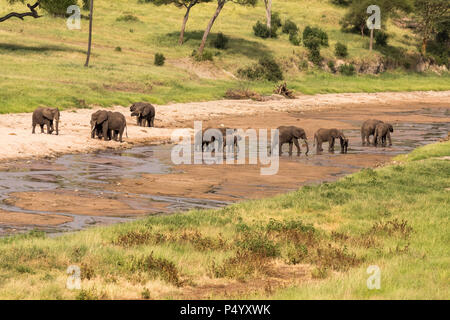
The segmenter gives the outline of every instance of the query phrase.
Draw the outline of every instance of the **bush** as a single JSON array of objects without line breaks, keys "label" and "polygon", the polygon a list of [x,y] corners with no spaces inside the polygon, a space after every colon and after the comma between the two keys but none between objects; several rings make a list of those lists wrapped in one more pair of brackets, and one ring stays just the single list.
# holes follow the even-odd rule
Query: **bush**
[{"label": "bush", "polygon": [[386,33],[382,31],[379,31],[375,33],[375,41],[377,46],[383,46],[381,47],[387,46],[388,42],[389,35]]},{"label": "bush", "polygon": [[119,46],[115,48],[115,51],[118,52],[122,52],[122,48]]},{"label": "bush", "polygon": [[253,27],[254,32],[255,36],[265,39],[270,38],[268,37],[276,38],[277,36],[277,34],[276,33],[278,28],[274,27],[271,28],[273,29],[269,29],[266,24],[261,23],[263,22],[258,21],[257,22]]},{"label": "bush", "polygon": [[117,18],[116,21],[121,22],[138,22],[139,20],[136,16],[129,14],[125,15],[123,15]]},{"label": "bush", "polygon": [[303,43],[308,49],[312,49],[314,48],[318,49],[321,45],[322,46],[328,47],[328,35],[322,30],[320,28],[307,26],[303,32]]},{"label": "bush", "polygon": [[283,24],[282,32],[286,34],[295,34],[299,32],[299,29],[297,25],[292,21],[288,19],[288,20],[285,21],[284,26]]},{"label": "bush", "polygon": [[276,28],[277,31],[281,26],[282,28],[282,22],[280,16],[278,12],[273,12],[271,16],[271,24],[272,28]]},{"label": "bush", "polygon": [[90,8],[90,0],[84,0],[82,1],[83,5],[82,7],[83,9],[84,10],[89,10]]},{"label": "bush", "polygon": [[320,50],[317,48],[313,48],[309,50],[308,57],[309,60],[316,65],[320,65],[323,59],[321,55],[320,54]]},{"label": "bush", "polygon": [[327,64],[329,68],[331,71],[331,72],[335,73],[336,72],[335,65],[334,61],[330,60]]},{"label": "bush", "polygon": [[77,0],[42,0],[38,3],[40,3],[40,7],[49,13],[55,16],[66,16],[67,12],[66,12],[68,7],[72,5],[77,5]]},{"label": "bush", "polygon": [[352,0],[331,0],[332,3],[336,5],[343,6],[348,6],[350,5]]},{"label": "bush", "polygon": [[289,40],[293,45],[298,46],[301,44],[301,41],[299,36],[298,33],[291,33],[289,36]]},{"label": "bush", "polygon": [[229,41],[229,38],[226,36],[221,32],[217,35],[217,36],[213,43],[213,46],[218,49],[226,49]]},{"label": "bush", "polygon": [[272,57],[267,56],[260,59],[258,63],[250,67],[244,68],[238,70],[238,75],[243,78],[246,78],[252,80],[266,80],[274,82],[278,81],[283,80],[283,74],[279,65]]},{"label": "bush", "polygon": [[192,53],[192,58],[193,56],[196,61],[213,61],[213,56],[214,56],[212,52],[207,50],[204,50],[202,55],[200,56],[197,51],[198,50],[194,50]]},{"label": "bush", "polygon": [[160,53],[156,53],[155,56],[154,60],[154,64],[157,66],[163,66],[165,62],[165,58],[166,59],[164,55]]},{"label": "bush", "polygon": [[344,58],[348,56],[348,50],[346,45],[339,42],[335,44],[335,54],[337,57]]},{"label": "bush", "polygon": [[339,72],[344,75],[349,76],[355,75],[356,71],[354,65],[352,64],[344,64],[339,67]]}]

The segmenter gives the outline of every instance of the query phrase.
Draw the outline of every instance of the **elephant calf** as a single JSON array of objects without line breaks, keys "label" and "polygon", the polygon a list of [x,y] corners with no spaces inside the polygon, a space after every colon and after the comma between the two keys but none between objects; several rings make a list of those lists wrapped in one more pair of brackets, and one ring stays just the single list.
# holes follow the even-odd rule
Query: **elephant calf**
[{"label": "elephant calf", "polygon": [[[210,130],[218,130],[222,136],[223,141],[219,141],[219,148],[222,146],[224,150],[227,146],[227,139],[233,142],[232,146],[228,147],[234,147],[237,151],[239,147],[237,142],[241,140],[241,137],[236,134],[237,130],[223,127],[221,128],[207,128],[197,134],[196,141],[201,141],[201,149],[203,153],[206,147],[212,144],[216,141],[216,135],[212,131],[210,136],[206,136],[205,133]],[[201,134],[201,137],[197,136]],[[232,133],[230,137],[230,132]]]},{"label": "elephant calf", "polygon": [[[56,129],[56,135],[60,134],[59,133],[59,126],[60,112],[58,108],[38,108],[33,112],[32,119],[32,134],[35,134],[35,129],[38,124],[41,128],[41,133],[44,133],[44,125],[48,126],[47,127],[47,133],[50,134]],[[55,129],[53,124],[55,121]]]},{"label": "elephant calf", "polygon": [[[305,154],[308,155],[309,151],[309,147],[306,134],[304,129],[298,127],[292,126],[278,126],[279,135],[279,139],[278,143],[279,147],[279,155],[282,156],[282,147],[284,143],[289,143],[289,155],[292,156],[293,144],[295,144],[297,151],[297,155],[300,156],[301,152],[300,146],[298,140],[301,139],[305,140],[307,150]],[[272,153],[276,146],[276,140],[272,144]]]},{"label": "elephant calf", "polygon": [[322,145],[325,141],[329,143],[329,149],[328,149],[330,153],[334,152],[335,139],[339,138],[341,147],[341,153],[346,154],[348,149],[349,141],[345,136],[342,131],[335,128],[331,129],[326,129],[320,128],[315,134],[314,138],[314,142],[317,146],[317,153],[323,152]]},{"label": "elephant calf", "polygon": [[100,110],[91,115],[91,136],[93,139],[97,135],[100,139],[102,138],[106,141],[113,139],[117,142],[118,136],[121,143],[122,141],[123,133],[127,127],[126,120],[124,115],[118,112],[112,112],[104,110]]},{"label": "elephant calf", "polygon": [[386,145],[386,139],[390,140],[389,141],[389,146],[392,146],[392,142],[390,133],[394,133],[393,127],[391,124],[385,123],[380,123],[376,126],[375,130],[374,139],[374,145],[377,146],[380,139],[381,139],[382,146],[385,147]]},{"label": "elephant calf", "polygon": [[154,127],[154,121],[156,113],[154,106],[149,103],[141,102],[137,102],[139,103],[134,103],[130,108],[131,115],[132,117],[136,116],[137,118],[137,125],[145,127],[147,123],[148,128],[149,127]]}]

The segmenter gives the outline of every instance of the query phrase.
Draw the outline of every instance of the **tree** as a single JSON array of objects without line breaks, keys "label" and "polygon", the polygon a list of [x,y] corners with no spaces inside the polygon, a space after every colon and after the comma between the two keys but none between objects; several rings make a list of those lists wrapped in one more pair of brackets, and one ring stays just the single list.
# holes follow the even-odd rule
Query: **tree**
[{"label": "tree", "polygon": [[[29,7],[30,12],[21,13],[13,12],[10,13],[2,17],[0,17],[0,22],[3,22],[9,19],[14,17],[19,19],[24,20],[24,17],[30,16],[36,19],[42,17],[37,13],[36,9],[39,5],[39,1],[38,1],[33,5],[27,4],[28,9]],[[17,2],[23,2],[23,0],[9,0],[7,1],[11,4]]]},{"label": "tree", "polygon": [[202,3],[210,2],[213,0],[150,0],[153,4],[158,5],[156,6],[163,5],[174,4],[176,7],[181,8],[185,8],[186,10],[183,20],[180,34],[179,43],[181,46],[184,42],[184,36],[187,23],[189,18],[190,12],[191,9],[196,5]]},{"label": "tree", "polygon": [[414,6],[416,19],[418,24],[417,31],[420,35],[422,39],[421,50],[422,54],[425,55],[427,51],[427,45],[432,37],[432,35],[436,33],[438,26],[449,12],[450,6],[450,2],[447,0],[414,0]]},{"label": "tree", "polygon": [[93,19],[93,0],[90,0],[90,5],[89,26],[89,35],[88,46],[87,57],[85,65],[85,67],[88,67],[89,65],[90,57],[91,53],[92,39]]},{"label": "tree", "polygon": [[210,20],[204,33],[200,47],[198,51],[199,56],[203,56],[204,47],[205,47],[208,36],[212,28],[214,23],[225,5],[228,2],[233,2],[242,5],[250,5],[254,6],[257,2],[257,0],[217,0],[217,7],[213,16]]},{"label": "tree", "polygon": [[390,17],[396,14],[397,10],[408,12],[411,10],[410,0],[361,0],[359,1],[352,1],[347,12],[344,16],[340,23],[344,29],[351,30],[357,30],[364,36],[366,26],[366,22],[369,16],[367,13],[367,8],[371,5],[376,5],[380,7],[381,11],[381,19],[383,23]]},{"label": "tree", "polygon": [[272,11],[272,0],[264,0],[264,1],[266,12],[267,26],[269,30],[271,29],[271,25]]}]

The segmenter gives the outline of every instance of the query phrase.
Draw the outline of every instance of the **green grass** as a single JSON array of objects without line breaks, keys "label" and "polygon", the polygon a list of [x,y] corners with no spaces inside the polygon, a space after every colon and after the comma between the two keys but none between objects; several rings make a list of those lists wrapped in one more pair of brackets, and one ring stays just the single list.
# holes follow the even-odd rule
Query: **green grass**
[{"label": "green grass", "polygon": [[[236,298],[323,299],[447,299],[449,295],[449,258],[450,162],[439,158],[450,155],[450,141],[416,149],[405,161],[398,157],[396,164],[374,170],[367,169],[334,182],[305,187],[293,192],[268,199],[240,203],[217,210],[194,210],[187,213],[145,218],[131,223],[96,228],[51,239],[40,232],[0,239],[0,298],[82,299],[137,298],[145,297],[174,298],[188,285],[202,285],[212,279],[246,281],[250,283],[257,279],[267,279],[274,262],[283,265],[310,265],[305,284],[294,284],[295,278],[287,288],[268,291],[262,286],[244,294],[235,292]],[[81,267],[83,290],[67,290],[65,286],[67,278],[66,270],[71,264]],[[366,286],[367,275],[366,270],[372,264],[381,268],[381,290],[368,290]],[[211,298],[224,298],[225,292],[211,292]]]},{"label": "green grass", "polygon": [[[203,31],[215,8],[214,3],[201,5],[193,9],[188,24],[185,44],[178,47],[177,42],[181,22],[184,12],[172,6],[156,7],[150,4],[140,4],[136,1],[117,0],[113,2],[100,0],[95,3],[94,42],[91,68],[84,68],[88,23],[86,19],[82,19],[82,30],[67,30],[64,19],[46,15],[41,19],[9,20],[0,24],[0,55],[2,71],[0,78],[0,113],[19,112],[28,112],[40,105],[53,106],[64,108],[98,105],[104,106],[125,105],[138,100],[145,100],[159,104],[174,102],[203,101],[222,98],[227,89],[239,86],[248,86],[260,93],[271,94],[274,88],[274,83],[260,82],[246,83],[230,78],[210,79],[202,78],[187,68],[176,66],[190,57],[193,50],[198,48]],[[314,70],[302,72],[297,68],[306,52],[305,48],[291,45],[286,34],[276,39],[261,40],[253,35],[252,27],[258,19],[264,20],[264,10],[261,2],[255,9],[228,3],[213,28],[207,48],[215,55],[213,64],[206,63],[201,69],[209,69],[216,73],[224,70],[235,75],[239,68],[253,63],[266,54],[273,54],[282,65],[289,86],[302,93],[401,91],[420,90],[450,90],[449,75],[419,74],[401,71],[393,71],[380,76],[363,76],[347,77],[337,76]],[[322,50],[322,55],[328,59],[334,58],[334,46],[337,41],[347,44],[349,49],[349,61],[374,60],[383,55],[381,51],[368,52],[366,38],[340,31],[339,21],[344,12],[343,8],[332,6],[329,1],[286,0],[274,2],[274,10],[281,14],[282,20],[291,19],[303,30],[306,25],[319,25],[329,33],[330,47]],[[410,32],[389,24],[391,46],[383,50],[396,60],[416,53],[416,40]],[[218,32],[222,32],[230,38],[228,50],[222,51],[212,48],[211,43]],[[9,6],[2,0],[0,7],[1,14],[14,10],[19,12],[24,10],[23,4]],[[168,59],[163,67],[153,66],[155,52],[161,52]],[[130,19],[130,13],[139,20]],[[115,51],[120,46],[123,51]]]}]

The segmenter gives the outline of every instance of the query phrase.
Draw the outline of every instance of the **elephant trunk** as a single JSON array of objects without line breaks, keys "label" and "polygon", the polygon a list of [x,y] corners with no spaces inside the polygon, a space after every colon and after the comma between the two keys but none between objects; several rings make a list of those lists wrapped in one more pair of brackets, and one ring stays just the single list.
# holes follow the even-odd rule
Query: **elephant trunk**
[{"label": "elephant trunk", "polygon": [[305,140],[306,147],[306,151],[305,155],[308,155],[309,151],[309,147],[308,140],[305,139],[304,142]]}]

